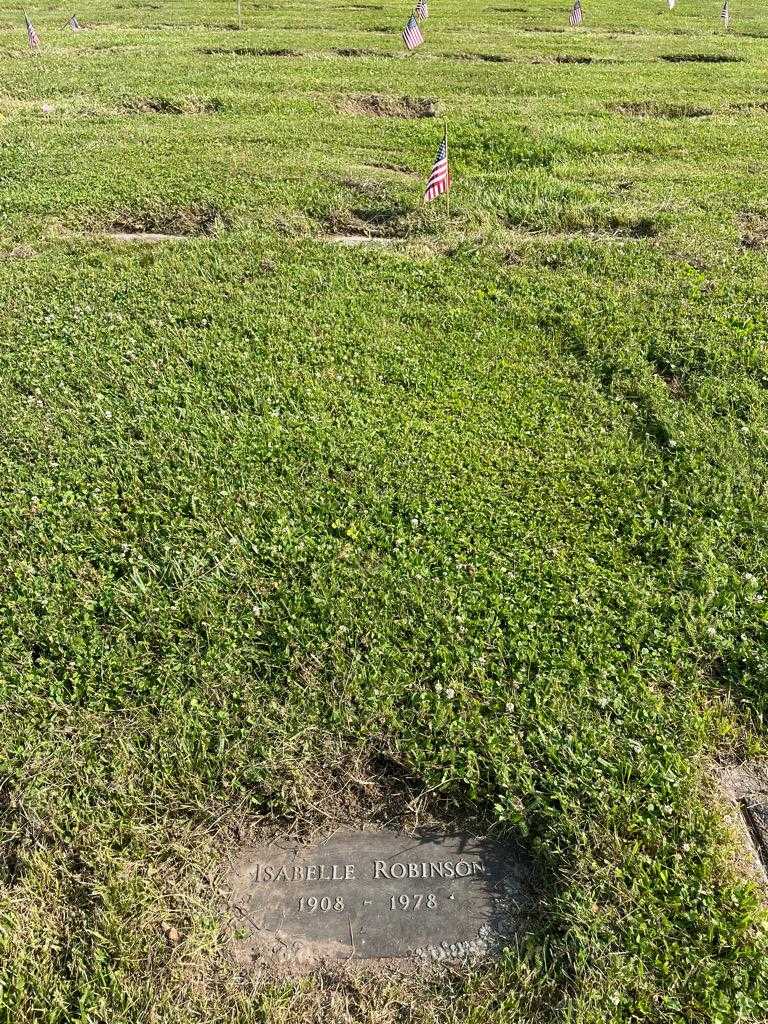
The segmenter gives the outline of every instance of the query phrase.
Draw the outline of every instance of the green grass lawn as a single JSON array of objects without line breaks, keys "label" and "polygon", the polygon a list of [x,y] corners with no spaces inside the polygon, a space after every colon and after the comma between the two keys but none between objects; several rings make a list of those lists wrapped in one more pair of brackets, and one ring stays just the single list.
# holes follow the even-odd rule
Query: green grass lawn
[{"label": "green grass lawn", "polygon": [[[715,0],[585,3],[584,29],[568,30],[566,2],[433,0],[423,50],[407,57],[398,36],[409,10],[398,3],[244,3],[241,33],[233,2],[87,3],[76,12],[86,31],[66,32],[67,11],[43,0],[29,10],[43,45],[30,55],[20,12],[0,12],[0,984],[1,1024],[285,1022],[496,1024],[765,1021],[768,1017],[768,935],[763,893],[742,872],[717,787],[718,765],[766,753],[768,509],[768,10],[734,2],[727,36]],[[334,825],[346,792],[382,788],[403,786],[434,813],[523,841],[541,870],[542,918],[497,965],[423,980],[382,973],[258,979],[241,975],[231,958],[219,863],[250,828],[301,832]],[[454,178],[451,208],[419,202],[446,117]],[[436,101],[441,119],[370,116],[370,95]],[[112,229],[162,231],[186,237],[150,246],[108,239]],[[393,236],[395,245],[346,248],[326,239],[344,232]]]}]

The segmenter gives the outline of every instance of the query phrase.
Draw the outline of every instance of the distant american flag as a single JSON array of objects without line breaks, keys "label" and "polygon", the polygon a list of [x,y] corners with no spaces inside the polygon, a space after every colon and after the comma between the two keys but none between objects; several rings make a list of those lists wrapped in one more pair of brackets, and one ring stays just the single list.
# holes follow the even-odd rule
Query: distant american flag
[{"label": "distant american flag", "polygon": [[414,15],[413,14],[410,18],[403,31],[403,39],[406,46],[409,50],[414,50],[424,42],[424,39]]},{"label": "distant american flag", "polygon": [[32,49],[36,49],[39,47],[40,41],[35,29],[25,12],[25,17],[29,47]]},{"label": "distant american flag", "polygon": [[448,162],[448,141],[446,132],[437,153],[437,157],[427,184],[424,197],[425,202],[430,202],[440,195],[449,192],[451,185],[451,177]]},{"label": "distant american flag", "polygon": [[676,0],[668,0],[668,6],[669,10],[673,10],[675,6]]},{"label": "distant american flag", "polygon": [[721,12],[721,18],[727,30],[729,24],[730,17],[729,8],[729,0],[725,0]]},{"label": "distant american flag", "polygon": [[569,22],[572,27],[574,27],[582,24],[583,20],[583,15],[580,0],[574,0],[574,2],[569,17]]},{"label": "distant american flag", "polygon": [[414,13],[418,21],[424,21],[429,17],[428,0],[418,0]]},{"label": "distant american flag", "polygon": [[69,20],[69,26],[74,33],[80,31],[81,27],[76,16],[74,14]]}]

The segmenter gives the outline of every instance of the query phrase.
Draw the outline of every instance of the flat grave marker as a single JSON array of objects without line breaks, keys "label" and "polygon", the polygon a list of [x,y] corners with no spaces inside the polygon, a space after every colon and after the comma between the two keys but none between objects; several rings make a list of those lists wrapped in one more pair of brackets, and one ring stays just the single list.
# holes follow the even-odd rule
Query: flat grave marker
[{"label": "flat grave marker", "polygon": [[243,852],[231,875],[233,909],[240,933],[239,951],[250,961],[269,959],[298,961],[391,958],[432,961],[452,960],[499,951],[531,910],[530,863],[520,849],[512,845],[431,831],[413,835],[389,831],[343,831],[311,846],[283,843],[253,847]]}]

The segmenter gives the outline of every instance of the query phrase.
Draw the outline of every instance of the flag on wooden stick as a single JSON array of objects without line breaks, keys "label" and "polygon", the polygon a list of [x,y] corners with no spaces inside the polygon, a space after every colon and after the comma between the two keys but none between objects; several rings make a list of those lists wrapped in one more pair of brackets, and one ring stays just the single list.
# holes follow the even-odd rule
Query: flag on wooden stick
[{"label": "flag on wooden stick", "polygon": [[723,6],[721,12],[721,18],[724,24],[725,29],[727,30],[729,26],[730,17],[729,6],[729,0],[724,0]]},{"label": "flag on wooden stick", "polygon": [[28,16],[25,11],[24,17],[25,16],[28,42],[31,49],[35,50],[39,47],[40,41],[39,37],[35,29]]},{"label": "flag on wooden stick", "polygon": [[68,22],[70,29],[74,32],[80,31],[81,27],[76,16],[72,15]]},{"label": "flag on wooden stick", "polygon": [[583,14],[580,0],[574,0],[574,2],[569,17],[569,22],[572,27],[577,27],[583,23]]},{"label": "flag on wooden stick", "polygon": [[448,154],[448,136],[446,125],[445,133],[438,150],[437,157],[425,190],[424,201],[429,203],[440,195],[449,193],[452,181],[449,169]]},{"label": "flag on wooden stick", "polygon": [[675,8],[676,0],[667,0],[668,4],[668,9],[671,11]]},{"label": "flag on wooden stick", "polygon": [[415,16],[412,14],[404,29],[402,35],[405,45],[410,50],[414,50],[424,43],[424,39]]},{"label": "flag on wooden stick", "polygon": [[428,0],[418,0],[414,13],[416,18],[421,23],[429,17]]}]

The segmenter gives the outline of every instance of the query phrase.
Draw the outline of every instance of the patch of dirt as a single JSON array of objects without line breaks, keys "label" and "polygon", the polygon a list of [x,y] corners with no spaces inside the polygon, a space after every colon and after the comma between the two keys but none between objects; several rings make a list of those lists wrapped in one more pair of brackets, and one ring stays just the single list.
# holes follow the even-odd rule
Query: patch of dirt
[{"label": "patch of dirt", "polygon": [[372,239],[370,238],[393,240],[405,237],[404,212],[396,208],[368,209],[359,208],[333,212],[326,218],[325,225],[330,235],[357,239],[361,238]]},{"label": "patch of dirt", "polygon": [[435,99],[405,96],[399,97],[373,94],[371,95],[347,96],[338,101],[337,108],[340,112],[348,114],[407,119],[432,118],[439,115],[439,103]]},{"label": "patch of dirt", "polygon": [[216,113],[224,109],[224,102],[216,98],[204,99],[196,97],[189,97],[178,99],[172,99],[165,97],[142,97],[127,100],[122,103],[121,108],[125,112],[134,114],[153,113],[180,115]]},{"label": "patch of dirt", "polygon": [[563,64],[571,64],[588,65],[594,63],[594,58],[586,55],[577,55],[564,54],[555,56],[551,59],[554,63]]},{"label": "patch of dirt", "polygon": [[642,117],[653,117],[667,119],[690,118],[698,118],[712,116],[714,112],[713,108],[693,106],[685,104],[666,104],[649,101],[627,102],[613,105],[610,109],[625,116]]},{"label": "patch of dirt", "polygon": [[330,9],[337,10],[368,11],[380,11],[384,10],[383,5],[373,4],[359,4],[353,3],[351,4],[344,4],[336,5]]},{"label": "patch of dirt", "polygon": [[371,57],[387,58],[390,59],[394,58],[395,54],[373,50],[358,48],[337,48],[329,51],[332,55],[346,58]]},{"label": "patch of dirt", "polygon": [[178,241],[200,236],[211,236],[225,225],[225,220],[218,209],[212,206],[202,205],[178,211],[168,212],[127,212],[116,217],[104,227],[102,233],[118,241],[127,242],[143,242],[148,244],[166,241]]},{"label": "patch of dirt", "polygon": [[744,248],[760,251],[768,247],[768,218],[759,213],[743,213],[739,219],[741,231],[741,243]]},{"label": "patch of dirt", "polygon": [[282,48],[232,47],[234,48],[220,47],[208,47],[201,48],[199,52],[209,55],[224,55],[240,57],[253,57],[262,58],[267,57],[290,58],[296,58],[304,56],[301,52],[292,49]]},{"label": "patch of dirt", "polygon": [[652,217],[641,217],[633,220],[626,220],[618,218],[613,218],[608,221],[607,227],[614,235],[638,239],[644,239],[657,237],[659,233],[659,227]]},{"label": "patch of dirt", "polygon": [[668,390],[670,397],[681,402],[686,399],[687,393],[681,377],[668,367],[654,361],[652,365],[655,375],[661,380]]},{"label": "patch of dirt", "polygon": [[662,55],[659,59],[666,62],[673,63],[731,63],[742,62],[743,58],[728,55],[718,54],[672,54],[668,55]]},{"label": "patch of dirt", "polygon": [[735,112],[744,113],[768,113],[768,102],[758,101],[749,102],[730,104],[728,109]]},{"label": "patch of dirt", "polygon": [[[480,833],[488,827],[488,822],[476,819],[446,801],[438,789],[428,789],[389,748],[380,750],[343,751],[329,738],[318,740],[321,749],[310,755],[303,752],[289,765],[282,759],[280,770],[263,776],[272,780],[273,791],[267,793],[267,803],[279,810],[268,819],[245,818],[237,823],[231,844],[238,847],[279,839],[311,843],[332,828],[392,828],[406,831],[436,827],[448,821],[464,830]],[[307,764],[306,756],[318,757],[317,763]],[[290,816],[280,810],[291,807]]]},{"label": "patch of dirt", "polygon": [[456,54],[445,55],[458,60],[496,63],[513,63],[515,58],[507,55],[472,53],[456,53]]}]

